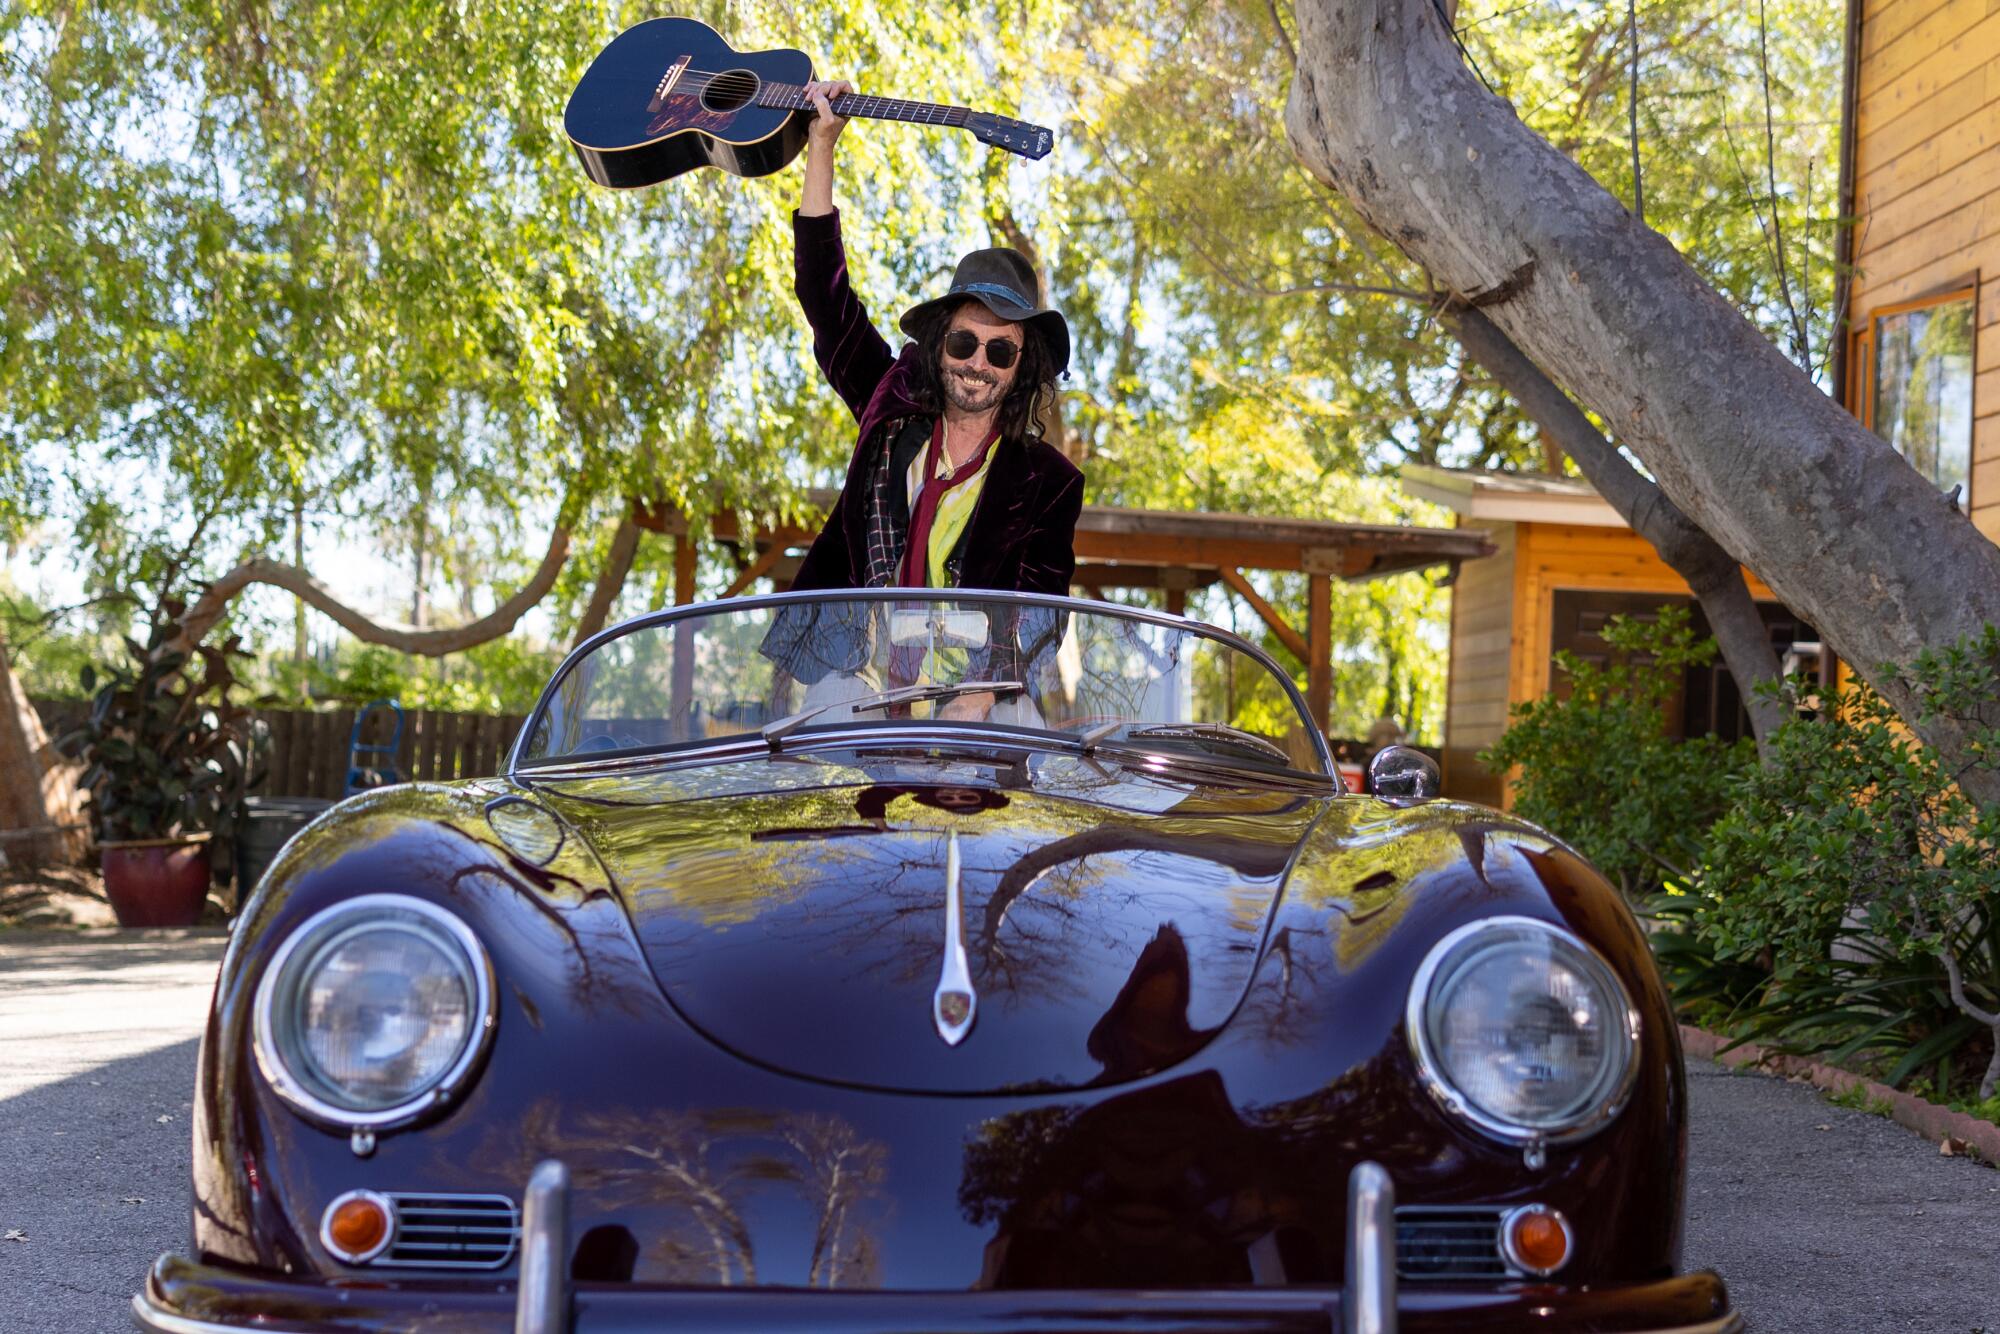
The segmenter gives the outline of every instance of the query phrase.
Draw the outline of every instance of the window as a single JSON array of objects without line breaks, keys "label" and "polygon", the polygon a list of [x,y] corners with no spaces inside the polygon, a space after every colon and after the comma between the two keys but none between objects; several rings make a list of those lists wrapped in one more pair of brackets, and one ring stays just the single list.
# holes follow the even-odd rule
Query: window
[{"label": "window", "polygon": [[1929,301],[1889,308],[1874,315],[1867,328],[1856,336],[1855,356],[1851,359],[1860,418],[1943,491],[1958,485],[1960,508],[1967,508],[1973,423],[1974,333],[1975,302],[1972,289]]}]

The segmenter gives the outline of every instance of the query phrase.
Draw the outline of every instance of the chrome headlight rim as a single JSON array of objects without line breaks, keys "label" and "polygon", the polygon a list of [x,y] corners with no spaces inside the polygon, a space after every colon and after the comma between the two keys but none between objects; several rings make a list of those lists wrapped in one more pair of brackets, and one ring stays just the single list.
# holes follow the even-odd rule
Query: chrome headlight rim
[{"label": "chrome headlight rim", "polygon": [[[452,1102],[481,1066],[496,1031],[495,984],[490,956],[475,932],[457,915],[427,900],[404,894],[374,893],[346,899],[314,913],[291,932],[274,953],[259,982],[253,1006],[253,1054],[267,1086],[297,1112],[315,1123],[342,1130],[388,1130],[409,1124]],[[299,979],[292,977],[294,963],[346,933],[343,928],[363,928],[383,914],[409,914],[458,950],[472,985],[469,1032],[461,1052],[441,1076],[405,1101],[383,1109],[351,1109],[326,1099],[296,1074],[279,1047],[277,1008]]]},{"label": "chrome headlight rim", "polygon": [[[1628,989],[1601,954],[1573,932],[1546,920],[1519,915],[1486,917],[1458,927],[1437,941],[1426,955],[1412,981],[1405,1012],[1406,1034],[1424,1086],[1446,1112],[1502,1144],[1531,1148],[1578,1143],[1598,1133],[1618,1117],[1629,1103],[1638,1076],[1641,1021]],[[1600,985],[1608,985],[1607,1004],[1621,1021],[1614,1033],[1625,1045],[1623,1066],[1613,1086],[1586,1112],[1565,1125],[1532,1126],[1495,1116],[1461,1093],[1446,1075],[1431,1042],[1428,1020],[1431,993],[1444,965],[1458,954],[1467,941],[1492,932],[1521,929],[1543,933],[1574,950]]]}]

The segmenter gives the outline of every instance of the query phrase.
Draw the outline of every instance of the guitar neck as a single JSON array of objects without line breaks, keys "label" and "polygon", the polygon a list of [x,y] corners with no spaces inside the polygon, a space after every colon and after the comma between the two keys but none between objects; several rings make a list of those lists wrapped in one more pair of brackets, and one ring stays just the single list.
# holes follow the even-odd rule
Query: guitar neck
[{"label": "guitar neck", "polygon": [[[862,117],[965,128],[970,108],[856,94],[848,94],[831,100],[830,105],[835,114],[844,118]],[[805,110],[812,106],[799,85],[766,83],[755,100],[764,107]]]}]

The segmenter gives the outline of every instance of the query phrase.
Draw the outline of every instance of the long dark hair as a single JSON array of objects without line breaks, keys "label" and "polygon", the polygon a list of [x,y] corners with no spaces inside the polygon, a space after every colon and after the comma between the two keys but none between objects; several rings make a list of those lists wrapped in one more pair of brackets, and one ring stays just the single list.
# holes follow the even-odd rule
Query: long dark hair
[{"label": "long dark hair", "polygon": [[[1013,380],[999,408],[996,422],[1001,439],[1018,441],[1039,437],[1057,396],[1057,373],[1042,333],[1031,323],[1020,324],[1023,344]],[[918,330],[917,341],[921,355],[922,373],[915,398],[926,413],[942,414],[947,401],[943,385],[943,341],[955,313],[973,299],[931,311]]]}]

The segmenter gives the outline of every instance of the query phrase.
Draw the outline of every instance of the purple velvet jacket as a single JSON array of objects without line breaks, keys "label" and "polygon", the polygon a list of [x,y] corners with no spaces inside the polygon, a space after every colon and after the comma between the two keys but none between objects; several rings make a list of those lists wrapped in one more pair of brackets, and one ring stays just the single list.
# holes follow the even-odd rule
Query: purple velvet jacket
[{"label": "purple velvet jacket", "polygon": [[[911,396],[920,371],[918,346],[910,343],[894,356],[850,284],[837,211],[817,218],[795,215],[796,292],[813,333],[815,357],[827,379],[858,419],[858,433],[840,499],[804,560],[792,587],[800,589],[859,587],[865,583],[865,490],[870,467],[882,461],[870,452],[889,450],[884,425],[922,412]],[[959,587],[1067,594],[1074,569],[1073,534],[1082,504],[1083,474],[1053,447],[1039,440],[999,442],[961,546]]]}]

